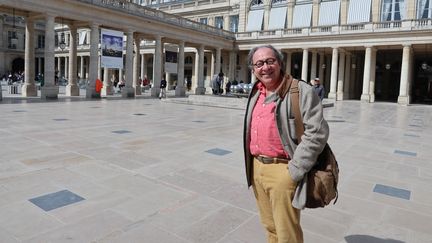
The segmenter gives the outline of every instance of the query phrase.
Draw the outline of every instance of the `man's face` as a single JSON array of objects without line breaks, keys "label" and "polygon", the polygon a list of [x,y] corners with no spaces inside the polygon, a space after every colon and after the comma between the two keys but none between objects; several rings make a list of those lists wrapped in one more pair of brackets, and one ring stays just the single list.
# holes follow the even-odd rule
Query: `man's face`
[{"label": "man's face", "polygon": [[253,67],[253,72],[257,79],[261,81],[267,89],[271,91],[277,88],[281,80],[280,74],[281,68],[272,50],[268,48],[259,48],[254,54],[252,59]]}]

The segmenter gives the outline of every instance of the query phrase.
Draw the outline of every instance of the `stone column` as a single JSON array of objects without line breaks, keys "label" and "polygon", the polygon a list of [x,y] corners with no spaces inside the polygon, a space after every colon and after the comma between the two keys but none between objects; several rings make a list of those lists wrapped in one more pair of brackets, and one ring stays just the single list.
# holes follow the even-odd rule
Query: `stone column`
[{"label": "stone column", "polygon": [[84,80],[85,79],[84,68],[84,56],[80,56],[80,79]]},{"label": "stone column", "polygon": [[369,102],[375,102],[375,93],[374,95],[375,89],[375,85],[376,67],[376,57],[377,51],[374,47],[372,50],[371,57],[371,70],[370,74],[369,91],[370,98]]},{"label": "stone column", "polygon": [[155,52],[153,60],[153,85],[151,91],[151,96],[153,97],[157,97],[159,96],[160,88],[160,82],[162,78],[162,37],[158,34],[155,38],[156,45],[155,48]]},{"label": "stone column", "polygon": [[319,72],[318,76],[320,80],[321,84],[324,84],[325,79],[324,74],[325,68],[323,68],[323,66],[325,63],[325,54],[326,53],[322,52],[320,53],[319,54],[319,64],[318,68]]},{"label": "stone column", "polygon": [[105,67],[104,66],[103,84],[103,86],[101,90],[101,96],[104,97],[108,96],[109,95],[113,95],[113,87],[111,81],[109,77],[109,68]]},{"label": "stone column", "polygon": [[100,98],[100,93],[97,93],[95,88],[96,80],[98,77],[99,60],[98,47],[100,41],[99,38],[99,25],[95,23],[91,23],[90,42],[90,53],[89,72],[89,76],[87,85],[86,90],[86,97],[89,98]]},{"label": "stone column", "polygon": [[292,52],[290,51],[285,51],[286,55],[286,65],[285,70],[286,74],[291,74],[291,70],[292,58]]},{"label": "stone column", "polygon": [[102,74],[101,59],[101,54],[100,56],[98,52],[98,67],[97,71],[98,69],[97,74],[98,72],[97,77],[97,79],[102,80]]},{"label": "stone column", "polygon": [[200,95],[204,95],[206,90],[206,89],[204,86],[204,45],[200,45],[198,49],[197,50],[197,56],[198,70],[196,70],[197,74],[197,87],[195,91],[195,94]]},{"label": "stone column", "polygon": [[337,80],[338,62],[338,49],[339,48],[335,47],[332,52],[331,75],[330,82],[330,91],[328,95],[328,98],[331,99],[336,99],[337,84]]},{"label": "stone column", "polygon": [[221,72],[221,48],[219,47],[216,48],[216,53],[215,68],[214,72],[212,76],[212,78],[214,74],[217,74]]},{"label": "stone column", "polygon": [[145,58],[144,54],[140,54],[141,63],[140,68],[140,76],[143,81],[146,75],[145,62]]},{"label": "stone column", "polygon": [[125,73],[125,86],[122,90],[122,97],[126,98],[129,97],[135,97],[135,91],[133,85],[133,75],[134,71],[133,66],[133,56],[134,58],[133,49],[133,40],[134,42],[133,36],[134,32],[132,30],[128,30],[127,34],[126,47],[126,52]]},{"label": "stone column", "polygon": [[37,91],[35,83],[35,72],[34,65],[35,67],[34,42],[34,21],[30,18],[26,18],[26,24],[25,47],[25,61],[24,72],[25,78],[24,76],[25,82],[22,88],[22,97],[37,97]]},{"label": "stone column", "polygon": [[307,49],[303,49],[302,65],[302,69],[301,78],[302,79],[305,81],[307,81],[308,75],[308,49],[306,48]]},{"label": "stone column", "polygon": [[341,51],[339,57],[338,75],[337,92],[336,100],[342,100],[344,99],[343,94],[344,87],[345,69],[345,52],[343,51]]},{"label": "stone column", "polygon": [[411,46],[410,44],[408,45],[404,45],[403,47],[402,64],[401,70],[400,85],[400,89],[398,99],[398,103],[403,105],[407,105],[410,104],[410,92],[411,81],[409,77],[409,69],[412,61],[411,58]]},{"label": "stone column", "polygon": [[69,64],[69,60],[70,60],[69,56],[66,56],[65,61],[65,77],[68,81],[69,83],[69,68],[70,68]]},{"label": "stone column", "polygon": [[[227,81],[226,79],[233,81],[235,78],[235,74],[237,63],[237,53],[235,51],[231,51],[229,54],[229,68],[228,75],[225,76],[225,81]],[[224,90],[224,84],[223,84],[221,86]]]},{"label": "stone column", "polygon": [[58,99],[59,87],[55,85],[55,58],[54,54],[55,44],[54,38],[55,34],[54,27],[54,23],[55,17],[49,13],[46,17],[45,28],[45,43],[44,58],[45,62],[44,69],[44,85],[41,89],[41,99]]},{"label": "stone column", "polygon": [[210,70],[210,73],[211,79],[215,73],[215,61],[216,63],[215,51],[212,51],[211,54]]},{"label": "stone column", "polygon": [[77,84],[77,34],[77,27],[73,25],[69,25],[70,32],[69,53],[69,75],[68,84],[66,87],[66,96],[79,96],[80,90],[79,91],[79,86]]},{"label": "stone column", "polygon": [[[317,52],[315,51],[312,52],[311,68],[310,75],[310,79],[314,79],[317,78]],[[308,81],[307,79],[306,81]]]},{"label": "stone column", "polygon": [[57,60],[57,64],[55,72],[57,72],[57,75],[60,79],[61,73],[61,56],[57,56],[57,59],[54,60]]},{"label": "stone column", "polygon": [[365,62],[364,66],[363,83],[362,93],[361,97],[361,101],[368,102],[370,101],[369,89],[371,73],[372,47],[366,47],[365,52]]},{"label": "stone column", "polygon": [[345,63],[345,83],[344,87],[343,94],[344,99],[349,99],[349,92],[351,85],[351,53],[347,52],[346,54]]},{"label": "stone column", "polygon": [[178,79],[176,88],[175,92],[175,96],[178,97],[184,97],[186,92],[184,84],[185,83],[184,74],[184,53],[185,43],[184,41],[180,41],[178,49],[178,58],[177,75]]},{"label": "stone column", "polygon": [[124,80],[123,69],[124,68],[119,68],[119,81],[118,79],[119,83],[123,78]]},{"label": "stone column", "polygon": [[42,66],[43,58],[40,58],[39,56],[38,61],[38,67],[37,65],[38,74],[42,73]]},{"label": "stone column", "polygon": [[140,58],[140,42],[141,40],[137,35],[134,39],[134,51],[135,53],[133,59],[133,85],[132,85],[135,92],[135,95],[141,95],[141,84],[140,84],[138,79],[141,78],[142,81],[143,76],[139,76],[140,74],[140,67],[139,69],[140,63],[139,64]]}]

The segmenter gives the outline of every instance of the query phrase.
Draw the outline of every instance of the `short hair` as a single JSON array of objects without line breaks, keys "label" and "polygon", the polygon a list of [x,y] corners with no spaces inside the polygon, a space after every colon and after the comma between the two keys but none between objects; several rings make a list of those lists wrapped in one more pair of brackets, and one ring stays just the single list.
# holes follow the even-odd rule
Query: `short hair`
[{"label": "short hair", "polygon": [[267,48],[272,50],[275,57],[281,68],[281,75],[284,76],[285,74],[285,64],[283,60],[283,55],[281,52],[271,45],[260,45],[262,46],[253,47],[255,48],[251,49],[248,55],[248,65],[250,69],[253,69],[253,56],[257,50],[264,48]]},{"label": "short hair", "polygon": [[221,72],[217,75],[221,77],[225,75],[223,74],[225,73]]},{"label": "short hair", "polygon": [[320,81],[320,79],[318,78],[316,78],[313,80]]}]

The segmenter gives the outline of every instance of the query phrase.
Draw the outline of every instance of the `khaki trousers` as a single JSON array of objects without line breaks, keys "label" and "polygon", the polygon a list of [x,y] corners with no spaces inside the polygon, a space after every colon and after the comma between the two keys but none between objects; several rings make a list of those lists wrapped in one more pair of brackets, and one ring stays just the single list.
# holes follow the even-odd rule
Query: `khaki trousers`
[{"label": "khaki trousers", "polygon": [[292,180],[287,168],[287,164],[280,163],[278,164],[265,164],[254,158],[253,190],[255,194],[257,205],[260,215],[261,222],[266,230],[267,234],[268,243],[303,243],[303,234],[300,223],[300,210],[293,208],[291,203],[293,198],[296,186],[296,182]]}]

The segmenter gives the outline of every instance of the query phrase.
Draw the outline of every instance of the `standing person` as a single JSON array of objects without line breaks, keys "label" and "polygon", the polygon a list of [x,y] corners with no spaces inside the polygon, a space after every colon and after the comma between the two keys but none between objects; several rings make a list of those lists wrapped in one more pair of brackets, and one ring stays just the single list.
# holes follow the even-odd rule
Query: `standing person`
[{"label": "standing person", "polygon": [[228,80],[228,81],[225,86],[225,90],[226,94],[229,94],[230,92],[231,85],[231,81]]},{"label": "standing person", "polygon": [[244,147],[246,174],[248,186],[253,187],[261,222],[267,232],[267,243],[303,243],[303,234],[300,222],[300,210],[304,208],[306,201],[306,182],[305,175],[313,166],[326,143],[329,135],[329,127],[323,116],[322,105],[311,86],[304,82],[298,82],[300,108],[304,125],[304,133],[299,144],[297,144],[291,106],[289,88],[293,79],[291,75],[285,74],[282,54],[271,45],[266,45],[253,48],[248,55],[249,66],[257,79],[249,96],[246,110],[244,128]]},{"label": "standing person", "polygon": [[223,78],[224,74],[221,72],[219,74],[215,74],[213,77],[212,82],[212,90],[214,95],[217,95],[222,93],[223,91],[221,88],[221,83],[223,82]]},{"label": "standing person", "polygon": [[223,92],[224,76],[223,72],[220,72],[218,75],[218,88],[219,94],[222,94]]},{"label": "standing person", "polygon": [[325,94],[325,90],[323,85],[320,83],[320,79],[319,78],[315,78],[314,81],[314,87],[315,93],[319,96],[321,101],[323,100]]},{"label": "standing person", "polygon": [[167,80],[166,82],[165,77],[163,77],[160,83],[160,90],[159,99],[164,98],[166,98],[166,92]]}]

